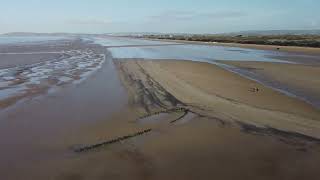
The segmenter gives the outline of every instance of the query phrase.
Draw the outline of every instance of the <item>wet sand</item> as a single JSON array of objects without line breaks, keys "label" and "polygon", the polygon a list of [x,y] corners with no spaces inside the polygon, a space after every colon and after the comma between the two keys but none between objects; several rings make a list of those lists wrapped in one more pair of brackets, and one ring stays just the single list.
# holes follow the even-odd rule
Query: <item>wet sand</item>
[{"label": "wet sand", "polygon": [[10,68],[18,66],[23,66],[37,63],[42,62],[58,59],[67,51],[74,50],[84,50],[88,48],[93,48],[97,45],[89,44],[79,39],[73,39],[69,40],[61,40],[46,42],[39,44],[38,43],[32,44],[0,44],[0,69],[6,68]]},{"label": "wet sand", "polygon": [[42,54],[36,54],[38,53],[32,54],[1,54],[0,52],[0,60],[1,58],[0,64],[0,68],[8,68],[17,66],[21,66],[29,64],[37,63],[45,61],[49,61],[51,60],[58,59],[61,57],[61,53],[57,53],[53,54],[52,53]]},{"label": "wet sand", "polygon": [[1,45],[0,50],[5,51],[0,53],[0,108],[3,109],[11,106],[21,100],[31,98],[52,91],[57,87],[69,84],[78,84],[91,74],[100,68],[106,60],[106,49],[101,46],[92,44],[81,40],[75,39],[77,40],[51,42],[39,44],[13,45]]},{"label": "wet sand", "polygon": [[[60,173],[56,171],[57,167],[52,169],[50,165],[55,163],[63,168],[64,160],[73,155],[71,148],[72,144],[66,143],[68,138],[77,137],[82,133],[79,129],[109,118],[113,113],[121,111],[127,104],[127,95],[117,76],[117,72],[114,66],[109,53],[102,47],[95,45],[91,45],[79,42],[76,46],[70,47],[65,49],[66,52],[71,51],[83,52],[87,49],[91,49],[93,53],[104,54],[105,60],[100,68],[96,70],[95,65],[89,65],[90,70],[94,69],[94,73],[87,75],[83,78],[56,84],[46,84],[42,91],[36,91],[36,93],[27,93],[23,98],[9,104],[6,100],[6,106],[0,110],[0,156],[1,160],[0,165],[0,176],[4,179],[49,179]],[[39,77],[44,77],[60,78],[60,75],[68,72],[64,70],[46,74],[39,74]],[[75,66],[83,68],[88,66],[80,61],[80,66]],[[69,72],[71,73],[76,72],[83,73],[76,68]],[[32,62],[25,62],[34,67],[43,67],[38,65],[34,66]],[[74,61],[73,57],[66,56],[67,60]],[[29,73],[28,68],[24,68],[22,72]],[[66,59],[58,60],[53,63],[60,63]],[[69,67],[68,62],[62,67]],[[43,87],[43,82],[37,86]],[[47,65],[50,61],[42,62]],[[37,72],[42,72],[40,68]],[[51,65],[48,69],[52,70]],[[37,73],[34,77],[38,77]]]}]

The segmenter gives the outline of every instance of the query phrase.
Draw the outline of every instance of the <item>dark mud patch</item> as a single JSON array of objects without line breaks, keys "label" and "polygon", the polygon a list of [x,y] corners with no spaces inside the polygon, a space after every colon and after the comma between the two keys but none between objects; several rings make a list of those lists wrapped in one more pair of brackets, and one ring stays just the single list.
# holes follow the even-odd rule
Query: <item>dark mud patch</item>
[{"label": "dark mud patch", "polygon": [[285,131],[270,127],[257,127],[257,126],[241,122],[238,122],[238,123],[242,129],[243,132],[255,135],[264,136],[268,136],[273,137],[284,143],[298,147],[297,148],[297,150],[306,151],[308,147],[312,146],[313,145],[320,145],[320,139],[295,132]]},{"label": "dark mud patch", "polygon": [[182,121],[181,123],[187,122],[192,119],[196,116],[199,116],[198,113],[194,113],[190,110],[188,108],[182,107],[178,107],[176,108],[168,109],[152,113],[150,113],[144,116],[141,117],[136,121],[141,122],[147,123],[150,122],[155,122],[169,119],[171,115],[180,113],[182,114],[168,123],[173,124],[180,120]]},{"label": "dark mud patch", "polygon": [[162,114],[168,114],[176,112],[182,112],[189,111],[189,110],[183,107],[177,107],[175,108],[167,109],[151,113],[147,113],[146,115],[142,116],[139,118],[137,119],[142,119],[157,115]]},{"label": "dark mud patch", "polygon": [[183,115],[174,120],[173,120],[170,122],[171,124],[176,122],[184,118],[184,116],[185,118],[188,113],[188,111],[185,111]]},{"label": "dark mud patch", "polygon": [[193,119],[197,117],[198,117],[198,115],[193,113],[189,111],[186,111],[184,115],[173,121],[171,121],[171,124],[183,124],[187,123]]}]

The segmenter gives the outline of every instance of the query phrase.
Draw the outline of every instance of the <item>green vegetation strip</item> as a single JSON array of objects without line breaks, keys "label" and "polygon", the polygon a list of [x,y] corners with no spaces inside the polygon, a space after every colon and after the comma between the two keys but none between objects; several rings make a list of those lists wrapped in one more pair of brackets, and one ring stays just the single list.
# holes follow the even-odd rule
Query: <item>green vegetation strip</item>
[{"label": "green vegetation strip", "polygon": [[158,39],[173,40],[194,41],[201,42],[208,42],[229,43],[252,44],[268,45],[287,46],[313,47],[320,48],[320,35],[252,35],[239,34],[235,35],[145,35],[144,38]]},{"label": "green vegetation strip", "polygon": [[78,153],[89,151],[103,146],[112,144],[117,143],[121,141],[136,137],[150,132],[153,130],[151,129],[146,129],[148,130],[144,130],[131,135],[128,135],[124,136],[111,140],[96,144],[87,146],[73,150]]}]

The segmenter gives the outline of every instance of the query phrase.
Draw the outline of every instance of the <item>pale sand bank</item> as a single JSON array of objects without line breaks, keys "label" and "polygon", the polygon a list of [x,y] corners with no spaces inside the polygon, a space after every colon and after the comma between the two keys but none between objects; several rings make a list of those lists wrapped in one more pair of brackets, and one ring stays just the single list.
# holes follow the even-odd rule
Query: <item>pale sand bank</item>
[{"label": "pale sand bank", "polygon": [[[173,61],[127,61],[122,63],[130,69],[135,69],[135,66],[142,66],[145,71],[166,90],[183,103],[208,108],[213,111],[214,116],[219,118],[250,123],[261,126],[269,126],[288,131],[292,131],[317,137],[320,137],[319,130],[319,122],[320,112],[308,104],[299,100],[284,95],[269,88],[267,88],[253,81],[245,79],[235,74],[231,73],[216,66],[204,63]],[[258,88],[260,92],[252,92],[251,88]]]},{"label": "pale sand bank", "polygon": [[270,82],[268,83],[281,86],[285,89],[287,89],[300,96],[308,101],[308,100],[314,104],[319,107],[320,103],[320,66],[318,65],[291,64],[261,62],[258,62],[220,61],[220,63],[231,65],[246,71],[255,75],[263,81]]}]

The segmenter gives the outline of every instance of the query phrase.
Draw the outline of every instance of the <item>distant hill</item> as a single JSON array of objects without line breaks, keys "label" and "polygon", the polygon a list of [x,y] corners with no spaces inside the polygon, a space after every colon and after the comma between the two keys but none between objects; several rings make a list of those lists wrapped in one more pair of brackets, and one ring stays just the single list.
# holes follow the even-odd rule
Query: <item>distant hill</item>
[{"label": "distant hill", "polygon": [[91,36],[96,34],[85,34],[69,33],[41,33],[25,32],[10,32],[12,33],[7,33],[0,35],[3,36]]},{"label": "distant hill", "polygon": [[320,30],[259,30],[255,31],[243,31],[231,33],[227,33],[227,34],[232,35],[320,35]]},{"label": "distant hill", "polygon": [[25,32],[10,32],[12,33],[6,33],[1,35],[4,36],[53,36],[57,35],[55,36],[61,35],[66,33],[41,33]]},{"label": "distant hill", "polygon": [[23,32],[14,32],[3,34],[1,35],[4,36],[94,36],[99,35],[120,36],[143,36],[154,35],[158,36],[165,35],[184,36],[203,35],[220,35],[235,36],[239,35],[250,36],[258,36],[279,35],[320,35],[320,29],[318,30],[255,30],[243,31],[228,33],[221,33],[217,34],[213,33],[209,34],[204,34],[182,33],[170,33],[148,32],[117,32],[113,33],[95,34],[88,34],[68,33],[64,33],[60,32],[56,33],[43,33]]}]

